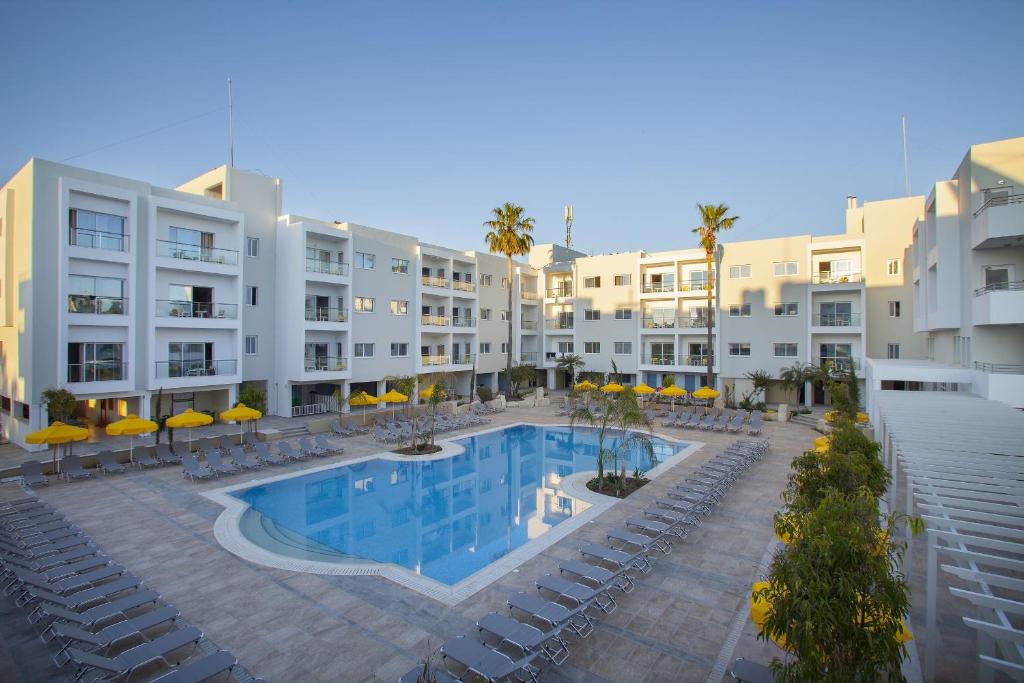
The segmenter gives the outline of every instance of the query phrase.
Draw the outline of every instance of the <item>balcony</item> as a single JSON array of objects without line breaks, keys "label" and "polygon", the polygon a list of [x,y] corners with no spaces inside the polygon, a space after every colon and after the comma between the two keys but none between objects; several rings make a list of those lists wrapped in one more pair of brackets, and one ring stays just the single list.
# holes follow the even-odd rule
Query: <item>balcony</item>
[{"label": "balcony", "polygon": [[200,302],[165,300],[155,300],[155,317],[188,318],[217,319],[237,319],[237,304],[232,304],[208,302]]},{"label": "balcony", "polygon": [[974,290],[975,297],[972,302],[973,322],[977,325],[1003,325],[1024,324],[1024,281],[997,283]]},{"label": "balcony", "polygon": [[713,285],[713,281],[702,279],[693,280],[680,282],[678,286],[678,291],[683,293],[696,294],[704,294],[711,289]]},{"label": "balcony", "polygon": [[679,327],[684,328],[699,328],[706,329],[709,325],[709,318],[706,316],[683,316],[679,318]]},{"label": "balcony", "polygon": [[330,356],[318,356],[312,357],[304,356],[304,372],[310,373],[315,372],[343,372],[348,369],[347,358]]},{"label": "balcony", "polygon": [[524,331],[537,331],[537,321],[533,320],[521,320],[521,329]]},{"label": "balcony", "polygon": [[675,354],[644,354],[641,359],[641,364],[660,366],[670,366],[675,365]]},{"label": "balcony", "polygon": [[72,294],[68,296],[68,312],[105,315],[122,315],[126,314],[128,299],[121,297],[112,297]]},{"label": "balcony", "polygon": [[536,301],[538,298],[537,292],[528,290],[521,289],[520,296],[522,300],[532,301]]},{"label": "balcony", "polygon": [[77,228],[71,228],[69,243],[72,246],[121,252],[127,252],[130,246],[129,235],[124,234]]},{"label": "balcony", "polygon": [[157,240],[156,248],[157,256],[189,261],[196,261],[224,265],[238,265],[238,252],[233,250],[160,240]]},{"label": "balcony", "polygon": [[474,283],[469,281],[461,280],[452,280],[452,289],[467,292],[475,292],[476,288]]},{"label": "balcony", "polygon": [[833,273],[829,271],[820,271],[811,274],[811,283],[815,285],[834,285],[857,284],[863,282],[862,275],[858,272],[853,272]]},{"label": "balcony", "polygon": [[643,282],[641,292],[645,294],[654,293],[670,293],[676,291],[674,282],[651,282]]},{"label": "balcony", "polygon": [[423,275],[421,277],[421,281],[424,286],[439,288],[449,288],[449,280],[444,277],[440,277]]},{"label": "balcony", "polygon": [[847,357],[826,357],[820,356],[815,359],[818,367],[822,367],[826,364],[833,370],[846,372],[849,368],[851,363],[851,358]]},{"label": "balcony", "polygon": [[450,320],[449,316],[424,314],[421,317],[421,323],[423,326],[440,327],[444,327],[450,325]]},{"label": "balcony", "polygon": [[67,369],[67,383],[99,382],[108,381],[120,381],[128,379],[128,364],[120,361],[95,361],[81,364],[68,364]]},{"label": "balcony", "polygon": [[471,328],[476,326],[476,322],[473,318],[469,317],[452,317],[451,322],[451,326],[458,328]]},{"label": "balcony", "polygon": [[451,360],[451,364],[456,365],[473,365],[475,357],[475,355],[471,354],[467,354],[463,355],[456,355],[452,356]]},{"label": "balcony", "polygon": [[975,370],[989,374],[1003,374],[1024,375],[1024,364],[992,363],[975,361],[973,364]]},{"label": "balcony", "polygon": [[237,359],[222,359],[220,360],[181,360],[159,361],[155,362],[155,375],[157,379],[190,377],[229,376],[237,374]]},{"label": "balcony", "polygon": [[313,273],[326,274],[340,276],[347,276],[349,273],[349,264],[337,261],[313,258],[306,258],[305,271]]},{"label": "balcony", "polygon": [[451,364],[451,355],[421,355],[420,362],[422,366],[438,366]]},{"label": "balcony", "polygon": [[519,360],[521,364],[527,364],[536,365],[538,356],[537,352],[521,352]]},{"label": "balcony", "polygon": [[574,319],[571,317],[567,318],[562,318],[546,319],[545,324],[545,328],[551,330],[566,330],[570,331],[574,329]]},{"label": "balcony", "polygon": [[706,355],[689,355],[684,358],[684,365],[692,367],[707,367],[708,363],[712,360],[710,356]]},{"label": "balcony", "polygon": [[305,308],[305,320],[315,322],[334,322],[343,323],[347,321],[348,312],[347,308],[325,307]]},{"label": "balcony", "polygon": [[1024,193],[992,197],[987,201],[974,213],[971,228],[971,248],[994,248],[1012,246],[1019,246],[1024,235]]},{"label": "balcony", "polygon": [[673,316],[642,317],[641,321],[641,327],[644,329],[671,329],[676,327],[676,318]]},{"label": "balcony", "polygon": [[861,325],[861,313],[817,313],[813,315],[812,325],[816,327],[832,328],[841,327],[850,327],[859,328]]},{"label": "balcony", "polygon": [[573,296],[573,288],[570,283],[546,289],[546,298],[565,298]]},{"label": "balcony", "polygon": [[1024,408],[1024,364],[980,362],[974,362],[973,367],[971,392],[990,400],[1000,401],[1018,409]]}]

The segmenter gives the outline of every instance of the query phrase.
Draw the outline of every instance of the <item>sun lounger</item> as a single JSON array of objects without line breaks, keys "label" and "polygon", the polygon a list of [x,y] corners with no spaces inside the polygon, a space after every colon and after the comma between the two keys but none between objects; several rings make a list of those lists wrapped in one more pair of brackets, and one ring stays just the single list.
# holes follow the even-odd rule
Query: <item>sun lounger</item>
[{"label": "sun lounger", "polygon": [[752,414],[748,431],[748,435],[753,435],[760,434],[762,430],[762,419],[759,413],[756,415]]},{"label": "sun lounger", "polygon": [[591,557],[620,568],[633,567],[645,575],[652,570],[653,566],[650,560],[646,555],[646,551],[642,549],[636,552],[630,552],[594,543],[584,543],[579,548],[582,555]]},{"label": "sun lounger", "polygon": [[702,518],[697,514],[689,514],[663,509],[656,507],[653,507],[643,510],[644,515],[671,525],[676,530],[679,537],[684,539],[687,534],[686,526],[699,526]]},{"label": "sun lounger", "polygon": [[671,551],[671,546],[667,541],[662,538],[652,538],[644,534],[637,533],[621,528],[614,528],[606,531],[606,538],[610,541],[614,541],[627,546],[632,546],[640,549],[645,552],[658,551],[664,554],[669,554]]},{"label": "sun lounger", "polygon": [[0,521],[0,528],[9,532],[14,532],[42,527],[49,524],[69,524],[65,518],[57,512],[47,509],[39,509],[37,514],[21,514],[9,516]]},{"label": "sun lounger", "polygon": [[232,435],[225,435],[219,438],[219,442],[215,440],[215,443],[218,443],[220,449],[223,453],[227,453],[233,447],[237,445],[235,437]]},{"label": "sun lounger", "polygon": [[290,460],[304,460],[311,456],[307,453],[296,451],[288,441],[280,441],[278,444],[278,452],[284,457]]},{"label": "sun lounger", "polygon": [[272,454],[268,445],[263,442],[257,442],[254,447],[254,453],[256,458],[261,462],[265,464],[278,465],[282,465],[286,463],[286,460],[280,456]]},{"label": "sun lounger", "polygon": [[99,468],[104,474],[119,473],[123,473],[127,471],[127,467],[117,461],[114,455],[111,451],[101,451],[96,456],[99,463]]},{"label": "sun lounger", "polygon": [[243,440],[242,447],[251,450],[255,448],[256,444],[262,443],[257,434],[251,431],[248,431],[243,434]]},{"label": "sun lounger", "polygon": [[518,592],[509,597],[507,604],[511,614],[515,609],[552,628],[559,627],[567,628],[580,638],[585,638],[592,633],[594,626],[584,607],[569,608],[564,605],[546,600],[540,596],[528,594],[524,592]]},{"label": "sun lounger", "polygon": [[195,456],[190,453],[183,455],[183,476],[189,477],[193,482],[197,479],[209,479],[216,474],[210,469],[199,464]]},{"label": "sun lounger", "polygon": [[333,444],[328,439],[324,434],[319,434],[314,437],[315,444],[329,454],[340,454],[344,452],[344,448]]},{"label": "sun lounger", "polygon": [[0,530],[0,540],[22,548],[28,548],[57,540],[64,537],[76,535],[81,532],[75,526],[63,519],[48,521],[41,525],[29,525],[12,529]]},{"label": "sun lounger", "polygon": [[729,424],[728,429],[730,432],[737,433],[741,430],[746,418],[743,413],[739,413],[734,417],[733,417]]},{"label": "sun lounger", "polygon": [[66,652],[69,661],[75,664],[77,671],[76,680],[82,680],[84,675],[91,671],[107,672],[109,678],[127,678],[137,669],[146,664],[161,661],[170,666],[167,657],[173,652],[190,645],[194,648],[203,637],[203,633],[192,625],[181,629],[174,630],[151,641],[133,647],[112,657],[104,657],[75,648],[69,648]]},{"label": "sun lounger", "polygon": [[154,453],[158,461],[163,464],[179,464],[182,460],[181,455],[174,452],[170,446],[166,444],[156,444],[154,447]]},{"label": "sun lounger", "polygon": [[[160,595],[155,591],[146,589],[137,591],[118,599],[79,611],[65,608],[50,604],[42,603],[38,606],[33,614],[38,615],[34,621],[39,621],[44,618],[54,619],[54,623],[61,622],[73,623],[87,629],[92,629],[105,622],[112,619],[126,616],[125,612],[159,601]],[[42,637],[45,642],[53,639],[52,625],[43,632]]]},{"label": "sun lounger", "polygon": [[99,602],[109,599],[112,596],[139,587],[142,581],[129,573],[120,578],[110,582],[75,592],[66,596],[42,589],[28,589],[29,600],[47,603],[72,610],[80,610]]},{"label": "sun lounger", "polygon": [[70,480],[86,479],[90,477],[91,473],[83,469],[79,456],[74,454],[70,454],[61,459],[60,464],[61,475]]},{"label": "sun lounger", "polygon": [[191,452],[191,448],[189,443],[177,441],[172,444],[172,451],[177,458],[177,462],[181,462],[184,455]]},{"label": "sun lounger", "polygon": [[79,558],[72,562],[61,564],[42,571],[23,566],[19,563],[6,563],[4,570],[6,580],[4,584],[4,593],[16,592],[23,576],[30,576],[39,577],[48,582],[57,581],[110,564],[110,559],[101,553],[94,554]]},{"label": "sun lounger", "polygon": [[635,586],[634,580],[627,572],[629,567],[620,568],[614,571],[601,566],[594,565],[578,560],[572,559],[560,562],[559,567],[560,573],[566,573],[576,576],[585,581],[603,588],[615,588],[625,593],[631,592]]},{"label": "sun lounger", "polygon": [[738,658],[730,665],[728,673],[732,678],[741,683],[774,683],[775,679],[771,669],[767,666],[746,660],[742,658]]},{"label": "sun lounger", "polygon": [[24,548],[0,541],[0,550],[28,559],[35,559],[62,552],[69,549],[84,545],[93,546],[92,542],[87,537],[80,535],[76,535],[63,538],[28,548]]},{"label": "sun lounger", "polygon": [[158,460],[154,458],[150,451],[144,448],[142,448],[134,453],[134,463],[141,468],[158,466],[161,464]]},{"label": "sun lounger", "polygon": [[715,415],[708,414],[699,425],[700,429],[705,431],[709,431],[713,429],[716,419]]},{"label": "sun lounger", "polygon": [[536,652],[556,665],[562,664],[569,657],[569,648],[560,635],[561,628],[553,628],[545,632],[531,625],[522,623],[496,612],[489,612],[476,623],[480,632],[491,634],[500,640],[499,645],[506,643],[518,648],[523,654]]},{"label": "sun lounger", "polygon": [[95,546],[89,545],[80,545],[64,552],[50,555],[35,559],[28,559],[5,552],[0,552],[0,561],[12,565],[39,572],[74,562],[78,560],[98,554],[99,550]]},{"label": "sun lounger", "polygon": [[234,465],[239,468],[248,470],[257,469],[260,467],[260,463],[249,458],[249,457],[240,446],[232,446],[228,453]]},{"label": "sun lounger", "polygon": [[[169,672],[155,679],[150,683],[201,683],[221,674],[231,672],[237,664],[237,659],[227,651],[220,650],[214,653],[194,660],[190,660],[179,665]],[[439,678],[437,683],[443,683]]]},{"label": "sun lounger", "polygon": [[643,535],[647,535],[655,540],[666,544],[671,550],[671,541],[669,537],[680,537],[673,526],[665,522],[647,519],[641,516],[628,517],[625,521],[625,525],[627,529],[635,529]]},{"label": "sun lounger", "polygon": [[712,506],[709,502],[694,502],[687,500],[666,498],[656,499],[655,503],[659,507],[684,514],[693,514],[705,516],[710,513]]},{"label": "sun lounger", "polygon": [[221,458],[220,452],[214,449],[206,448],[203,452],[206,459],[208,468],[217,474],[232,474],[239,469],[233,464],[225,463]]},{"label": "sun lounger", "polygon": [[313,443],[312,439],[308,437],[301,437],[299,440],[299,450],[313,457],[322,457],[329,454],[326,450],[319,446]]},{"label": "sun lounger", "polygon": [[64,644],[53,659],[57,666],[62,666],[70,660],[67,651],[70,647],[83,648],[88,647],[92,653],[102,649],[108,650],[122,641],[135,638],[146,640],[144,632],[177,619],[180,615],[179,609],[168,605],[144,613],[140,615],[108,626],[94,633],[72,624],[55,623],[50,629],[56,639]]},{"label": "sun lounger", "polygon": [[42,471],[41,463],[34,461],[28,461],[21,464],[20,468],[23,482],[29,486],[48,485],[49,481]]},{"label": "sun lounger", "polygon": [[684,426],[689,429],[694,429],[699,428],[702,421],[703,417],[700,413],[694,412],[689,418]]},{"label": "sun lounger", "polygon": [[617,605],[610,593],[605,588],[597,588],[565,579],[560,576],[545,574],[535,582],[539,591],[545,591],[552,593],[565,600],[570,601],[577,606],[584,606],[591,605],[595,606],[603,612],[608,613],[614,611]]},{"label": "sun lounger", "polygon": [[[529,663],[536,657],[538,653],[530,653],[515,661],[506,655],[465,636],[460,636],[445,643],[440,651],[447,669],[449,659],[459,663],[471,674],[481,677],[486,681],[495,682],[503,680],[514,675],[522,681],[520,674],[525,673],[531,681],[536,681],[540,672]],[[466,680],[473,680],[472,676],[465,676]]]}]

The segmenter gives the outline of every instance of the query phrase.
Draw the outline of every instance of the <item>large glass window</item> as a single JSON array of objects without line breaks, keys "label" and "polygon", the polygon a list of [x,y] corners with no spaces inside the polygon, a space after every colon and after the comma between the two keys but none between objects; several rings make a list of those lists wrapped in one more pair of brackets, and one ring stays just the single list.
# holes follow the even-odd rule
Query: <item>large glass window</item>
[{"label": "large glass window", "polygon": [[75,313],[119,314],[125,314],[124,279],[115,278],[79,275],[69,275],[68,312]]},{"label": "large glass window", "polygon": [[851,302],[824,302],[820,304],[820,326],[849,326],[853,323],[852,306]]},{"label": "large glass window", "polygon": [[127,237],[124,231],[126,218],[119,216],[78,209],[71,209],[69,217],[70,231],[70,244],[74,246],[103,249],[117,251],[127,251],[128,247]]},{"label": "large glass window", "polygon": [[200,376],[210,374],[215,374],[215,370],[212,366],[213,344],[201,342],[170,342],[168,346],[168,377],[177,377]]},{"label": "large glass window", "polygon": [[123,362],[123,343],[70,343],[68,347],[68,382],[116,381],[126,379],[126,368]]}]

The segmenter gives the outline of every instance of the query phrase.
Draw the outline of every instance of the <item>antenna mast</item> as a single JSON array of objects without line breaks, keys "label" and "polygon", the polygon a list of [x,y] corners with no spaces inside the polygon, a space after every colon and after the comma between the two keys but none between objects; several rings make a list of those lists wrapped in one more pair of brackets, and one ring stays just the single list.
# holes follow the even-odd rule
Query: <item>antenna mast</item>
[{"label": "antenna mast", "polygon": [[571,228],[574,219],[573,210],[573,206],[567,203],[564,207],[564,216],[566,227],[566,237],[565,244],[566,248],[572,248]]},{"label": "antenna mast", "polygon": [[228,118],[229,140],[229,149],[230,167],[234,169],[234,146],[233,123],[233,109],[232,86],[232,82],[230,77],[227,82],[228,104]]},{"label": "antenna mast", "polygon": [[906,122],[906,117],[904,113],[901,118],[903,152],[904,172],[905,196],[910,196],[911,193],[909,177],[908,156]]}]

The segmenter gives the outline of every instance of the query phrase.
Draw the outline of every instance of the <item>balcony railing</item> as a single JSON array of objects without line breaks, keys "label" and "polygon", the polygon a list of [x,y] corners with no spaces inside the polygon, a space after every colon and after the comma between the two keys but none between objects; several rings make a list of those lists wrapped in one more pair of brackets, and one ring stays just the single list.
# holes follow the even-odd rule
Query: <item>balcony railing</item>
[{"label": "balcony railing", "polygon": [[648,365],[657,365],[661,366],[666,365],[675,365],[675,354],[647,354],[642,357],[641,362]]},{"label": "balcony railing", "polygon": [[1018,203],[1024,203],[1024,194],[1011,194],[1013,195],[1001,196],[994,196],[985,201],[982,205],[973,215],[975,218],[990,207],[997,206],[1003,206]]},{"label": "balcony railing", "polygon": [[992,363],[974,361],[974,369],[990,374],[1009,374],[1020,375],[1024,374],[1024,364]]},{"label": "balcony railing", "polygon": [[421,366],[431,366],[446,365],[451,363],[451,355],[421,355]]},{"label": "balcony railing", "polygon": [[996,291],[1007,291],[1024,290],[1024,281],[1016,281],[1012,282],[1006,282],[994,283],[974,290],[974,295],[977,297]]},{"label": "balcony railing", "polygon": [[642,317],[642,327],[645,329],[668,329],[676,327],[676,318],[673,316],[662,317]]},{"label": "balcony railing", "polygon": [[827,357],[819,356],[817,359],[817,363],[820,368],[826,365],[833,370],[845,371],[849,369],[851,361],[850,357]]},{"label": "balcony railing", "polygon": [[554,287],[546,289],[546,294],[547,298],[552,298],[573,297],[573,289],[571,285],[563,285],[561,286]]},{"label": "balcony railing", "polygon": [[452,289],[468,292],[474,292],[476,288],[474,283],[469,281],[461,280],[452,280]]},{"label": "balcony railing", "polygon": [[570,330],[574,328],[574,319],[571,317],[566,319],[564,318],[547,319],[545,323],[546,329],[565,329]]},{"label": "balcony railing", "polygon": [[316,356],[314,357],[304,356],[304,372],[338,372],[347,370],[348,365],[347,358],[330,356]]},{"label": "balcony railing", "polygon": [[708,328],[710,319],[705,316],[683,316],[679,318],[679,326],[685,328]]},{"label": "balcony railing", "polygon": [[822,314],[813,314],[813,325],[823,327],[856,327],[861,325],[861,313],[840,313]]},{"label": "balcony railing", "polygon": [[447,326],[450,324],[450,320],[449,316],[424,314],[421,317],[421,324],[425,326]]},{"label": "balcony railing", "polygon": [[191,244],[181,243],[164,240],[157,240],[157,256],[193,261],[197,261],[227,265],[238,265],[238,252],[234,250],[211,247],[207,247]]},{"label": "balcony railing", "polygon": [[457,365],[473,365],[475,356],[472,354],[464,354],[462,355],[453,355],[451,359],[451,363]]},{"label": "balcony railing", "polygon": [[123,297],[112,297],[71,294],[68,297],[68,313],[75,313],[122,315],[126,314],[128,299]]},{"label": "balcony railing", "polygon": [[72,383],[110,381],[120,381],[128,378],[128,364],[120,361],[97,361],[81,364],[68,364],[67,369],[67,382]]},{"label": "balcony railing", "polygon": [[470,317],[463,317],[465,316],[455,317],[453,316],[451,320],[451,326],[459,328],[467,328],[474,327],[476,323],[474,319]]},{"label": "balcony railing", "polygon": [[443,277],[429,276],[423,275],[421,279],[423,285],[426,286],[441,288],[448,288],[449,284],[449,280]]},{"label": "balcony railing", "polygon": [[538,355],[537,352],[521,352],[520,357],[520,362],[524,364],[536,364]]},{"label": "balcony railing", "polygon": [[675,282],[648,282],[650,281],[642,283],[642,293],[666,293],[675,291]]},{"label": "balcony railing", "polygon": [[812,284],[834,284],[857,283],[862,282],[862,277],[859,272],[839,273],[834,273],[827,271],[820,271],[811,274],[811,280]]},{"label": "balcony railing", "polygon": [[237,304],[233,304],[209,302],[198,302],[167,300],[156,300],[156,317],[237,319]]},{"label": "balcony railing", "polygon": [[711,360],[711,357],[706,355],[686,355],[684,365],[694,367],[706,367]]},{"label": "balcony railing", "polygon": [[114,251],[125,252],[129,250],[129,234],[115,233],[77,228],[71,228],[69,242],[71,246],[100,249]]},{"label": "balcony railing", "polygon": [[530,300],[536,300],[538,297],[537,292],[529,290],[521,289],[520,293],[521,299]]},{"label": "balcony railing", "polygon": [[534,320],[521,320],[521,329],[526,330],[537,330],[537,322]]},{"label": "balcony railing", "polygon": [[346,276],[349,272],[349,264],[343,262],[313,258],[306,258],[305,271],[310,272],[328,274],[340,276]]},{"label": "balcony railing", "polygon": [[223,359],[221,360],[181,360],[159,361],[155,362],[156,378],[201,377],[205,376],[232,375],[237,374],[237,359]]},{"label": "balcony railing", "polygon": [[326,307],[305,308],[305,320],[317,322],[347,322],[348,308]]}]

